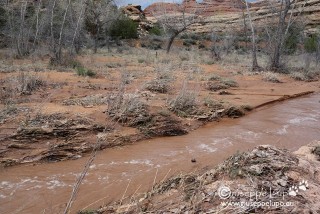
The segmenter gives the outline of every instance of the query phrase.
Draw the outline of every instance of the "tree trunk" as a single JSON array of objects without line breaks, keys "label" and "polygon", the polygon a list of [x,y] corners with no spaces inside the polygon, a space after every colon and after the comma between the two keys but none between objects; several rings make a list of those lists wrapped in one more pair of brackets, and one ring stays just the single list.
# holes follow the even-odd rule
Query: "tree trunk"
[{"label": "tree trunk", "polygon": [[51,12],[50,22],[50,26],[51,42],[51,48],[53,52],[54,54],[55,52],[56,46],[55,44],[54,31],[53,27],[54,25],[53,21],[54,23],[54,11],[56,3],[57,0],[54,0]]},{"label": "tree trunk", "polygon": [[21,5],[20,14],[20,24],[19,33],[17,37],[16,44],[18,57],[19,56],[21,57],[27,55],[27,53],[25,41],[28,41],[28,39],[25,39],[25,18],[27,6],[27,2],[25,2]]},{"label": "tree trunk", "polygon": [[97,35],[94,39],[94,45],[93,52],[96,53],[97,53],[98,45],[98,37]]},{"label": "tree trunk", "polygon": [[316,65],[318,66],[320,62],[320,35],[318,35],[317,42],[316,57]]},{"label": "tree trunk", "polygon": [[249,6],[247,0],[245,0],[247,12],[248,14],[250,24],[252,37],[252,69],[253,71],[257,71],[261,70],[261,68],[258,64],[257,57],[256,51],[257,52],[255,36],[255,32],[254,27],[252,21],[251,14],[249,8]]},{"label": "tree trunk", "polygon": [[106,38],[106,45],[109,53],[111,50],[111,43],[110,45],[111,41],[110,43],[110,38],[108,35]]},{"label": "tree trunk", "polygon": [[[93,36],[94,42],[93,52],[96,53],[97,53],[99,42],[100,28],[99,26],[98,29],[95,35]],[[98,24],[98,20],[97,18],[97,22]]]},{"label": "tree trunk", "polygon": [[182,29],[176,30],[173,32],[169,39],[168,44],[166,50],[167,50],[167,54],[170,52],[171,48],[172,45],[175,38],[181,33],[187,29],[187,26],[184,26]]},{"label": "tree trunk", "polygon": [[71,0],[68,0],[68,4],[65,11],[63,18],[63,20],[60,31],[59,36],[58,46],[56,51],[55,53],[55,57],[58,63],[61,63],[62,57],[61,59],[62,51],[62,39],[65,26],[66,18],[70,4],[71,4]]},{"label": "tree trunk", "polygon": [[166,50],[166,52],[168,55],[170,51],[174,40],[179,34],[179,32],[176,32],[172,34],[169,38]]},{"label": "tree trunk", "polygon": [[[273,70],[277,71],[282,68],[281,67],[280,59],[281,55],[281,50],[282,48],[285,35],[285,20],[291,5],[290,0],[282,0],[281,3],[281,7],[279,13],[279,20],[277,28],[276,40],[273,54],[272,55],[270,68]],[[284,4],[285,2],[285,6]],[[284,5],[284,9],[283,7]]]},{"label": "tree trunk", "polygon": [[39,2],[36,14],[36,31],[35,35],[32,50],[33,48],[33,52],[36,48],[36,44],[38,36],[39,30],[39,17],[41,6],[41,2],[42,4],[41,0],[39,0]]},{"label": "tree trunk", "polygon": [[[76,41],[78,37],[78,31],[84,10],[85,5],[86,1],[87,0],[82,0],[81,5],[80,13],[77,21],[76,26],[73,37],[72,41],[72,45],[74,48],[76,53],[78,54],[80,50],[80,48],[79,41]],[[71,49],[72,51],[72,48]]]},{"label": "tree trunk", "polygon": [[243,19],[244,25],[244,29],[245,41],[245,45],[246,51],[248,48],[248,44],[247,37],[248,39],[247,27],[245,13],[243,9],[242,10]]}]

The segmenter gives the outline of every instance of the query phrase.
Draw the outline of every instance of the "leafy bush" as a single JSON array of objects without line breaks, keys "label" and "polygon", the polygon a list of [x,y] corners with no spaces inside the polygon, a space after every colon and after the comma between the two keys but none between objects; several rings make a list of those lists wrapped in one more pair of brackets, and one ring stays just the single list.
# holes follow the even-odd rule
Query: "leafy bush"
[{"label": "leafy bush", "polygon": [[306,51],[306,52],[311,53],[313,53],[317,51],[318,40],[318,36],[315,34],[311,35],[313,36],[307,38],[304,43],[304,47]]},{"label": "leafy bush", "polygon": [[144,63],[145,61],[145,59],[139,58],[138,61],[138,63]]},{"label": "leafy bush", "polygon": [[6,10],[4,8],[0,7],[0,29],[3,29],[5,27],[7,20],[6,14]]},{"label": "leafy bush", "polygon": [[89,69],[84,68],[86,67],[81,66],[77,66],[76,69],[76,71],[77,75],[82,76],[87,76],[92,77],[96,75],[96,73]]},{"label": "leafy bush", "polygon": [[179,38],[184,39],[199,40],[203,39],[200,37],[202,36],[196,33],[190,33],[192,34],[188,33],[184,33],[186,34],[181,35],[181,37]]},{"label": "leafy bush", "polygon": [[115,21],[111,27],[110,34],[112,38],[117,39],[131,39],[136,38],[138,37],[138,33],[137,28],[138,28],[138,24],[132,20],[128,18],[124,18],[116,21]]},{"label": "leafy bush", "polygon": [[197,45],[196,40],[192,39],[186,39],[183,41],[183,45],[187,47],[190,47],[192,45],[196,45],[196,43]]},{"label": "leafy bush", "polygon": [[284,50],[286,54],[294,54],[296,51],[298,47],[299,42],[299,38],[302,31],[303,30],[295,25],[294,25],[289,28],[288,35],[285,40],[284,43]]},{"label": "leafy bush", "polygon": [[205,45],[201,43],[202,44],[199,44],[198,48],[201,49],[205,49],[207,47]]},{"label": "leafy bush", "polygon": [[149,34],[153,35],[160,36],[163,34],[163,31],[161,27],[157,25],[153,26],[149,31]]},{"label": "leafy bush", "polygon": [[160,50],[162,48],[161,45],[162,44],[149,43],[145,44],[147,43],[142,43],[141,46],[142,47],[153,50]]}]

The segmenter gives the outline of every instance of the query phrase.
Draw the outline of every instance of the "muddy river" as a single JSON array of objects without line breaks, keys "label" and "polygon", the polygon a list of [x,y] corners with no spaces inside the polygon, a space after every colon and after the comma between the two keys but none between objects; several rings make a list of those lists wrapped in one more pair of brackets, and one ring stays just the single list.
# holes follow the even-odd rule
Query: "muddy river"
[{"label": "muddy river", "polygon": [[[170,176],[183,172],[191,172],[206,166],[217,165],[230,155],[238,151],[245,151],[261,144],[271,144],[283,148],[294,150],[314,140],[320,140],[320,93],[261,108],[240,119],[230,120],[209,124],[185,136],[160,138],[144,141],[128,146],[100,151],[93,163],[81,187],[77,198],[72,208],[72,213],[84,208],[96,208],[111,201],[120,199],[134,193],[136,194],[150,189],[154,182],[158,182]],[[0,169],[0,213],[33,213],[62,213],[64,207],[69,198],[76,179],[88,158],[85,157],[77,160],[38,165],[26,165]],[[196,163],[191,162],[192,158],[196,158]]]}]

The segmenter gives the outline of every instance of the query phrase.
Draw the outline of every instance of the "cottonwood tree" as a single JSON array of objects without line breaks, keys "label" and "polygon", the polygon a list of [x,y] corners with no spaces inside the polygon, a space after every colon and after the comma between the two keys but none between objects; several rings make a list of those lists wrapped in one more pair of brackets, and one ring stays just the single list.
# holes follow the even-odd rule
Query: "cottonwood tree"
[{"label": "cottonwood tree", "polygon": [[71,0],[67,0],[64,2],[60,2],[57,0],[53,0],[49,10],[50,30],[50,49],[52,53],[51,62],[53,64],[62,64],[65,58],[65,57],[62,56],[62,50],[63,46],[65,46],[67,42],[66,43],[67,38],[66,33],[67,31],[69,35],[72,30],[71,26],[72,20],[68,19],[70,16],[69,14],[71,10],[70,11],[72,1]]},{"label": "cottonwood tree", "polygon": [[187,11],[186,3],[185,5],[184,1],[182,4],[177,4],[173,6],[173,10],[167,8],[167,4],[163,3],[158,4],[154,11],[152,11],[152,15],[156,18],[158,23],[161,25],[165,32],[168,36],[168,40],[166,50],[169,54],[172,45],[176,37],[183,32],[190,28],[194,24],[200,23],[204,20],[201,15],[201,11],[203,11],[203,6],[200,10],[197,6],[191,11]]},{"label": "cottonwood tree", "polygon": [[317,34],[313,34],[304,39],[305,60],[305,68],[308,69],[311,63],[312,57],[313,59],[314,57],[316,65],[318,62],[318,50],[319,52],[318,36]]},{"label": "cottonwood tree", "polygon": [[222,59],[221,56],[222,50],[222,46],[220,40],[221,40],[219,35],[216,33],[212,32],[211,35],[210,39],[211,39],[212,44],[210,48],[211,55],[215,60],[220,61]]},{"label": "cottonwood tree", "polygon": [[33,30],[32,23],[34,15],[34,11],[35,7],[27,1],[22,1],[15,4],[10,2],[8,2],[6,6],[7,16],[7,27],[6,32],[11,41],[11,46],[15,48],[17,53],[17,56],[21,57],[25,56],[29,54],[31,49],[30,40],[33,34]]},{"label": "cottonwood tree", "polygon": [[87,32],[89,33],[92,38],[94,42],[93,49],[94,53],[98,52],[97,51],[99,38],[102,34],[105,37],[108,31],[108,29],[111,25],[119,16],[116,6],[113,0],[87,0],[85,12],[84,25]]},{"label": "cottonwood tree", "polygon": [[299,4],[297,4],[297,0],[281,0],[277,1],[271,0],[267,0],[268,5],[267,6],[271,15],[267,20],[268,24],[265,24],[264,27],[268,38],[267,45],[270,58],[270,62],[269,66],[271,70],[279,71],[284,67],[281,61],[281,57],[283,54],[283,50],[286,39],[291,26],[296,23],[305,7],[307,1],[303,1]]},{"label": "cottonwood tree", "polygon": [[261,68],[258,64],[257,57],[257,49],[256,38],[255,29],[253,24],[253,20],[252,19],[251,14],[247,0],[245,0],[246,8],[251,31],[251,36],[252,54],[252,70],[254,71],[261,70]]},{"label": "cottonwood tree", "polygon": [[317,36],[317,40],[316,55],[316,65],[318,66],[320,62],[320,33],[318,33]]},{"label": "cottonwood tree", "polygon": [[281,68],[280,60],[283,42],[286,35],[285,35],[287,27],[287,25],[289,26],[291,19],[286,26],[286,19],[288,15],[288,13],[292,3],[292,1],[288,0],[281,0],[279,8],[277,12],[278,12],[278,23],[275,35],[276,40],[275,38],[274,43],[275,41],[273,52],[271,56],[271,61],[270,68],[273,70],[277,70]]},{"label": "cottonwood tree", "polygon": [[81,39],[80,38],[82,34],[83,22],[83,15],[85,10],[86,2],[88,0],[81,0],[80,5],[79,14],[77,18],[76,19],[75,29],[73,33],[72,40],[72,44],[71,53],[73,52],[73,47],[75,51],[77,53],[79,53],[81,45],[80,42]]}]

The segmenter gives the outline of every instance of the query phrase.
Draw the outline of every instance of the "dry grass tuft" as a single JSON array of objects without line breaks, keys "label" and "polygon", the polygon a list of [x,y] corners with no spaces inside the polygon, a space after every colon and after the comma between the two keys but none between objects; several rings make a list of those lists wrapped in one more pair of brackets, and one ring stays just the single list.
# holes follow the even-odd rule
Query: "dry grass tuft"
[{"label": "dry grass tuft", "polygon": [[196,107],[198,106],[197,101],[197,96],[195,92],[187,90],[185,86],[184,86],[177,96],[169,102],[169,109],[175,113],[179,116],[181,116],[186,117],[195,113],[196,111]]},{"label": "dry grass tuft", "polygon": [[281,80],[280,82],[278,74],[271,72],[266,72],[264,73],[263,74],[263,80],[266,81],[276,83],[281,83]]},{"label": "dry grass tuft", "polygon": [[163,93],[167,93],[170,89],[171,88],[168,80],[166,79],[155,79],[151,81],[146,84],[145,88],[150,91],[153,92]]},{"label": "dry grass tuft", "polygon": [[2,87],[0,91],[0,97],[1,103],[5,103],[14,101],[16,95],[31,95],[32,93],[33,92],[38,90],[47,86],[47,81],[45,80],[41,77],[39,75],[27,72],[19,72],[18,75],[2,80],[1,81]]},{"label": "dry grass tuft", "polygon": [[150,121],[151,117],[149,113],[148,114],[148,109],[147,105],[140,101],[139,96],[136,94],[126,94],[125,95],[124,90],[120,90],[120,91],[113,95],[109,97],[108,102],[108,106],[107,113],[114,121],[129,125],[130,126],[134,127],[136,126],[143,125],[149,121]]}]

